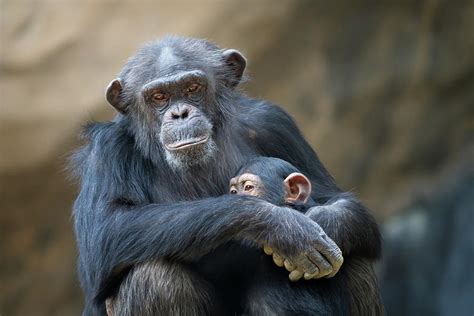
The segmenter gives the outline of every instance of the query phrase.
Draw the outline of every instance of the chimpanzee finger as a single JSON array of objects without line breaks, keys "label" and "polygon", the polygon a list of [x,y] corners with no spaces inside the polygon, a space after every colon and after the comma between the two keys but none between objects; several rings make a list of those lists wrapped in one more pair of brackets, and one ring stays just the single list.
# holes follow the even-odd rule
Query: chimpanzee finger
[{"label": "chimpanzee finger", "polygon": [[325,235],[321,237],[324,242],[317,246],[318,251],[322,254],[332,267],[332,272],[327,277],[332,277],[338,272],[344,261],[341,250],[339,248],[330,238]]},{"label": "chimpanzee finger", "polygon": [[335,270],[333,265],[333,271],[333,272],[327,275],[325,278],[331,278],[335,276],[338,272],[340,268],[340,264],[338,268],[337,266],[337,271],[336,268]]},{"label": "chimpanzee finger", "polygon": [[316,273],[312,274],[308,273],[304,273],[304,278],[305,280],[316,279],[319,273],[319,269]]},{"label": "chimpanzee finger", "polygon": [[294,261],[297,267],[296,269],[302,271],[306,273],[313,274],[319,271],[319,270],[318,266],[314,263],[306,256],[301,256],[296,260]]},{"label": "chimpanzee finger", "polygon": [[289,275],[290,282],[291,281],[295,282],[298,281],[304,274],[305,273],[299,270],[296,270],[292,271]]},{"label": "chimpanzee finger", "polygon": [[[315,278],[320,278],[330,274],[334,271],[330,263],[317,251],[313,251],[308,254],[308,256],[309,260],[315,265],[319,268],[319,273],[317,277]],[[304,271],[312,274],[315,272],[309,271]]]},{"label": "chimpanzee finger", "polygon": [[296,267],[294,263],[289,259],[285,259],[284,261],[284,265],[287,270],[291,272],[292,271],[296,269]]},{"label": "chimpanzee finger", "polygon": [[274,254],[273,253],[273,249],[269,246],[268,245],[264,245],[264,250],[265,254],[270,255]]},{"label": "chimpanzee finger", "polygon": [[281,256],[276,253],[273,253],[273,260],[274,262],[277,266],[282,267],[284,266],[284,260]]}]

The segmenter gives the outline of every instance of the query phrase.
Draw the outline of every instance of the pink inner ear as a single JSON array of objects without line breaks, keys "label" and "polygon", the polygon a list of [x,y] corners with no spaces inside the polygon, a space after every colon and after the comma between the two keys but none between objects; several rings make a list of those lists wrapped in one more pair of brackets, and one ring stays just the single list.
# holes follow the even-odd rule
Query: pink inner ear
[{"label": "pink inner ear", "polygon": [[287,190],[287,200],[291,202],[295,202],[297,201],[305,203],[309,198],[311,194],[311,183],[306,176],[300,173],[292,173],[285,179],[284,183]]}]

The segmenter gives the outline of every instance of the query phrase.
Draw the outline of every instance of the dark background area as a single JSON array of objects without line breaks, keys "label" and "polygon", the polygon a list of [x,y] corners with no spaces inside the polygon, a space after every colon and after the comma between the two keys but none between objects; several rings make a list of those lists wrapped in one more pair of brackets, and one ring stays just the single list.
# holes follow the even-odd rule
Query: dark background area
[{"label": "dark background area", "polygon": [[128,58],[143,42],[171,34],[208,38],[223,47],[239,49],[248,57],[250,81],[241,88],[253,96],[268,99],[283,106],[292,115],[341,187],[354,192],[372,209],[382,227],[384,235],[384,260],[377,266],[388,315],[473,315],[474,311],[474,138],[474,2],[470,1],[193,1],[134,1],[0,0],[0,199],[0,315],[79,315],[82,307],[82,296],[76,277],[76,254],[71,217],[71,206],[78,188],[64,170],[66,158],[79,143],[78,136],[81,125],[91,120],[106,120],[114,116],[103,97],[104,89]]}]

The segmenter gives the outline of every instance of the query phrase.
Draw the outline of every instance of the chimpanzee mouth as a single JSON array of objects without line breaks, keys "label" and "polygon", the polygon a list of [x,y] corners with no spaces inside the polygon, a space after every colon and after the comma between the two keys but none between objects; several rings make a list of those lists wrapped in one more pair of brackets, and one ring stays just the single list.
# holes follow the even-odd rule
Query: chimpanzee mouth
[{"label": "chimpanzee mouth", "polygon": [[166,149],[169,151],[176,151],[191,147],[200,144],[206,143],[209,138],[209,134],[204,136],[190,138],[182,141],[173,142],[175,143],[165,145]]}]

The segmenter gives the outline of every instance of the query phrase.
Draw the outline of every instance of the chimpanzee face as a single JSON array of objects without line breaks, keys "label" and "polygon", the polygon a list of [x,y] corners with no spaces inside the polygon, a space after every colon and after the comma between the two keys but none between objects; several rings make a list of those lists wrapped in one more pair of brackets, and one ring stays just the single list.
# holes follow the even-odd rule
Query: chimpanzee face
[{"label": "chimpanzee face", "polygon": [[215,142],[213,138],[213,118],[219,114],[212,110],[213,99],[209,92],[209,80],[204,72],[199,70],[181,71],[175,74],[157,79],[144,85],[142,89],[142,97],[155,122],[160,125],[157,137],[165,151],[167,161],[173,166],[180,168],[186,166],[202,163],[212,158],[215,152]]},{"label": "chimpanzee face", "polygon": [[134,126],[138,145],[146,151],[157,149],[164,155],[168,164],[177,169],[184,169],[190,166],[203,164],[213,159],[217,151],[216,138],[217,127],[222,120],[222,110],[219,106],[218,98],[232,90],[239,82],[245,67],[245,58],[235,50],[222,51],[207,43],[192,47],[167,45],[165,40],[145,47],[129,62],[122,72],[123,79],[114,79],[107,89],[107,99],[120,113],[130,118]]}]

